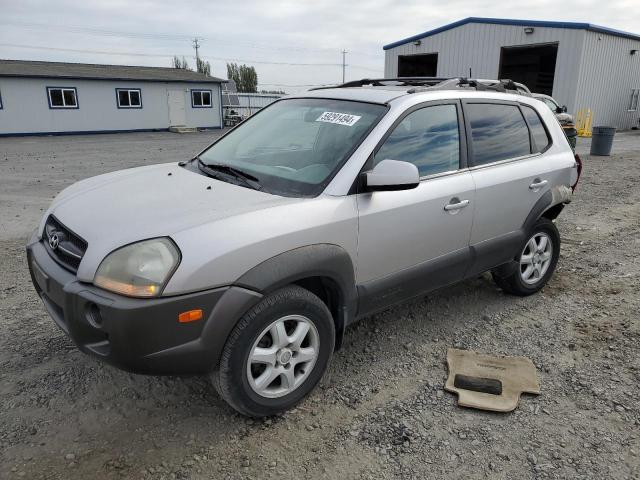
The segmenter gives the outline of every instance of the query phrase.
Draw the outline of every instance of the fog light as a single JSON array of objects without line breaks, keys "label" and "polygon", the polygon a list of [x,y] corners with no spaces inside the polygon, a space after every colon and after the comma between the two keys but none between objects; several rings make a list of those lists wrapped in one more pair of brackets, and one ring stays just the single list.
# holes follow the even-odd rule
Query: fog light
[{"label": "fog light", "polygon": [[89,324],[98,329],[102,328],[103,320],[99,308],[95,303],[91,303],[86,310],[86,318]]}]

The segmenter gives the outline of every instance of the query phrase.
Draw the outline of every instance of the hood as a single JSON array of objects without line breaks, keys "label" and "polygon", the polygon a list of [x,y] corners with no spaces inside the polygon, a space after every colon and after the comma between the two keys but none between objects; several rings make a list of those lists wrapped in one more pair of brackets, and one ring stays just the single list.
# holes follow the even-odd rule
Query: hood
[{"label": "hood", "polygon": [[91,178],[77,183],[65,190],[56,198],[43,220],[40,232],[49,214],[54,214],[61,223],[88,242],[88,247],[78,273],[80,279],[91,279],[98,263],[109,253],[120,246],[145,239],[171,235],[195,226],[251,211],[259,210],[298,201],[294,198],[286,198],[219,181],[187,170],[174,163],[157,165],[126,170]]}]

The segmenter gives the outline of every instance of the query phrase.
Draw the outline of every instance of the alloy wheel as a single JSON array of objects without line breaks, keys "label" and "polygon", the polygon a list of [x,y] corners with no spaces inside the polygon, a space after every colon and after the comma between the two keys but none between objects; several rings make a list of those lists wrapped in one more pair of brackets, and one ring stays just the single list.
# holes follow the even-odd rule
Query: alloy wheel
[{"label": "alloy wheel", "polygon": [[525,246],[520,257],[520,275],[523,282],[529,285],[533,285],[539,282],[545,275],[551,263],[553,252],[552,240],[548,234],[543,232],[538,232],[531,237]]},{"label": "alloy wheel", "polygon": [[288,315],[274,321],[262,331],[250,350],[247,363],[247,381],[254,392],[261,396],[269,398],[277,398],[289,394],[303,383],[312,371],[319,354],[320,341],[318,332],[314,324],[306,317],[299,315]]}]

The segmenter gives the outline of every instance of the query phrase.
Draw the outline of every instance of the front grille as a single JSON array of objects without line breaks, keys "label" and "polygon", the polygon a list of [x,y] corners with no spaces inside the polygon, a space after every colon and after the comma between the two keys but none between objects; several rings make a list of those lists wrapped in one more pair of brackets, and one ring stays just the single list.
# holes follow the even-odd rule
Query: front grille
[{"label": "front grille", "polygon": [[60,223],[53,215],[50,215],[46,221],[43,238],[44,245],[51,257],[63,267],[75,273],[87,248],[87,242]]}]

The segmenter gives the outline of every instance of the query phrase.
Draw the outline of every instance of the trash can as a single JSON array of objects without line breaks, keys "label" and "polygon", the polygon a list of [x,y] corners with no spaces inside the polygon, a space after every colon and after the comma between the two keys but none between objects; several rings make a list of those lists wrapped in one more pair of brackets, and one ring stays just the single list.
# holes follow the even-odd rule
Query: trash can
[{"label": "trash can", "polygon": [[592,138],[590,151],[590,155],[609,156],[611,152],[614,136],[616,131],[616,127],[598,126],[594,126],[592,132]]}]

